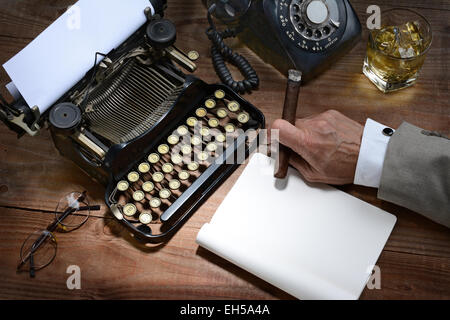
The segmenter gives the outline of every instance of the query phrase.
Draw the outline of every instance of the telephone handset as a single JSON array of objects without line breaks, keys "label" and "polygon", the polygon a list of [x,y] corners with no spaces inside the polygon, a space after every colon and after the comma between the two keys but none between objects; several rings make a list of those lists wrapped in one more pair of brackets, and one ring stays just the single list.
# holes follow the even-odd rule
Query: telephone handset
[{"label": "telephone handset", "polygon": [[271,64],[286,76],[289,69],[296,69],[302,71],[302,81],[308,81],[316,76],[354,46],[361,34],[361,25],[355,12],[348,0],[209,0],[207,4],[209,8],[213,7],[212,14],[224,23],[250,48],[266,62]]}]

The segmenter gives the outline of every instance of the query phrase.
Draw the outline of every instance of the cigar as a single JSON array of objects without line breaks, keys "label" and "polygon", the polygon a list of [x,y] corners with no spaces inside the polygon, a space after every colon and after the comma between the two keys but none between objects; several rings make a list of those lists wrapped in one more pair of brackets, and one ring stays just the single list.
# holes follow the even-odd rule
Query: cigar
[{"label": "cigar", "polygon": [[[288,72],[288,79],[283,110],[282,119],[286,120],[292,124],[295,124],[296,113],[300,86],[301,82],[302,75],[301,71],[291,69]],[[287,147],[280,144],[278,157],[276,166],[274,176],[279,179],[283,179],[286,177],[289,164],[289,159],[291,150]]]}]

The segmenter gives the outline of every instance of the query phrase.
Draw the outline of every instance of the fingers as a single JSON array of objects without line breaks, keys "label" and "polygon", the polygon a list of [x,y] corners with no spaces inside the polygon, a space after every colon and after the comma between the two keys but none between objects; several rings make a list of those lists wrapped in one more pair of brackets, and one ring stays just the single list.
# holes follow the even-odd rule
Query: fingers
[{"label": "fingers", "polygon": [[306,181],[313,183],[321,182],[325,183],[329,183],[328,182],[327,178],[322,175],[313,168],[308,162],[298,155],[296,154],[292,154],[289,161],[290,165],[297,169]]},{"label": "fingers", "polygon": [[289,161],[290,165],[291,165],[300,172],[300,173],[305,179],[309,181],[310,178],[312,178],[312,169],[308,162],[306,162],[303,158],[296,154],[291,154]]},{"label": "fingers", "polygon": [[279,139],[280,143],[288,147],[303,157],[308,158],[307,151],[304,147],[305,143],[305,135],[304,131],[300,128],[298,128],[286,121],[281,119],[278,119],[274,121],[271,129],[278,130],[279,134]]}]

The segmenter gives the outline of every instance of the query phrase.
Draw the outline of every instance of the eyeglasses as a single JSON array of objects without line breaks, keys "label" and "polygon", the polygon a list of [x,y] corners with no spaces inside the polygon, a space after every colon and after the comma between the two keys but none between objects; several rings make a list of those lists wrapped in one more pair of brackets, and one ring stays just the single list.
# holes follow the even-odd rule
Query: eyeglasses
[{"label": "eyeglasses", "polygon": [[53,233],[54,231],[70,232],[80,228],[88,220],[91,211],[97,211],[101,209],[99,205],[90,206],[87,198],[86,191],[82,192],[72,192],[68,194],[59,201],[55,210],[55,218],[53,222],[47,226],[46,230],[41,230],[34,232],[27,237],[22,245],[20,252],[21,260],[16,270],[21,270],[25,264],[29,263],[29,269],[30,277],[35,277],[35,272],[48,266],[55,259],[57,248],[57,240]]}]

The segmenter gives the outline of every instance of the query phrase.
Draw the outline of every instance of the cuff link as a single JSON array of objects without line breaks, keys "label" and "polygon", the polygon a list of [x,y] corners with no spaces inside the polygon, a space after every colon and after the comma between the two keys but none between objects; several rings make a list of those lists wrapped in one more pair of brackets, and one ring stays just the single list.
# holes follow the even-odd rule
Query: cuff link
[{"label": "cuff link", "polygon": [[393,135],[394,131],[392,128],[387,127],[382,130],[383,135],[387,136],[389,137]]}]

